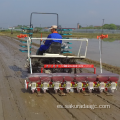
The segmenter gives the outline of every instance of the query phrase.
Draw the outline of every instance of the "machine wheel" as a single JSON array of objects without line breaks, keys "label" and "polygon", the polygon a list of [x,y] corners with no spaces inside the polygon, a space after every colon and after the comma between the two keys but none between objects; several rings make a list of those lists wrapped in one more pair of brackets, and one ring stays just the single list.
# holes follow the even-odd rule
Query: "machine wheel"
[{"label": "machine wheel", "polygon": [[88,93],[92,93],[92,89],[87,90],[90,92]]},{"label": "machine wheel", "polygon": [[69,93],[69,89],[67,89],[66,92]]},{"label": "machine wheel", "polygon": [[31,89],[33,95],[34,91],[32,88],[32,91]]},{"label": "machine wheel", "polygon": [[46,93],[46,89],[45,90],[44,88],[43,93]]},{"label": "machine wheel", "polygon": [[101,94],[103,91],[103,89],[101,89],[100,92]]},{"label": "machine wheel", "polygon": [[58,90],[57,89],[53,90],[55,91],[55,95],[56,94]]},{"label": "machine wheel", "polygon": [[113,90],[112,88],[111,93],[114,93],[114,89]]},{"label": "machine wheel", "polygon": [[80,93],[80,89],[78,89],[77,92]]}]

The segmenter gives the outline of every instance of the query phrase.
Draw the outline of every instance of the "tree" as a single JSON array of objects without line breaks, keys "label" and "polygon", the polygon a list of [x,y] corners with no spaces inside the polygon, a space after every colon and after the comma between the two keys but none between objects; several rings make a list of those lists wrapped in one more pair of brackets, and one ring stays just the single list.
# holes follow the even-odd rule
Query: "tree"
[{"label": "tree", "polygon": [[104,26],[103,24],[103,29],[109,29],[113,30],[117,29],[116,25],[114,24],[105,24]]},{"label": "tree", "polygon": [[81,24],[80,26],[79,24],[79,29],[82,28]]}]

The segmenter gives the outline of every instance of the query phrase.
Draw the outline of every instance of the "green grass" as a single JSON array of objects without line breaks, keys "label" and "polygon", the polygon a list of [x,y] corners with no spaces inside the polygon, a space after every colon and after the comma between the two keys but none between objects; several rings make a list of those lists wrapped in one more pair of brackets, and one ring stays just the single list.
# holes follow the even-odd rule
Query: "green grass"
[{"label": "green grass", "polygon": [[[96,37],[100,35],[101,34],[91,33],[93,34],[89,33],[72,33],[72,35],[66,36],[63,37],[68,37],[72,38],[70,37],[75,38],[73,37],[78,38],[98,38]],[[6,35],[12,37],[17,37],[17,35],[21,34],[20,31],[13,31],[13,34],[11,34],[11,31],[0,31],[0,35]],[[108,38],[104,39],[104,41],[111,41],[111,42],[115,40],[120,40],[120,34],[108,34]],[[51,32],[42,32],[42,37],[47,37],[50,33]],[[41,33],[33,33],[33,37],[41,37]]]}]

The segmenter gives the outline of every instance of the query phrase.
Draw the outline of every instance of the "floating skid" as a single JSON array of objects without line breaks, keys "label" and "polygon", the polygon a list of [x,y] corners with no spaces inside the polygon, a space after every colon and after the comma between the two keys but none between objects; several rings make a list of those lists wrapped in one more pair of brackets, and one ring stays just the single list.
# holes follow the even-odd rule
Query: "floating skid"
[{"label": "floating skid", "polygon": [[103,89],[105,91],[107,91],[108,88],[110,88],[112,93],[115,91],[113,90],[117,90],[117,82],[119,79],[119,75],[112,73],[100,73],[102,74],[98,74],[97,80],[99,81],[99,89],[102,93]]}]

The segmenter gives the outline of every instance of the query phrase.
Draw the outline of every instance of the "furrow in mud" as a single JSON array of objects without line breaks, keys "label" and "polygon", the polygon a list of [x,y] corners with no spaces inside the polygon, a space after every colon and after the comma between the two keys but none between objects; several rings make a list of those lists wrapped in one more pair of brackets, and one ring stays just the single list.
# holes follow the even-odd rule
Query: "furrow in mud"
[{"label": "furrow in mud", "polygon": [[[8,98],[7,97],[7,96],[5,97],[10,100],[10,103],[14,113],[13,115],[14,115],[18,117],[14,117],[19,120],[20,118],[20,120],[23,119],[27,119],[25,118],[24,118],[22,114],[26,113],[25,112],[23,109],[21,110],[22,105],[19,105],[20,101],[19,103],[19,99],[21,98],[17,99],[16,92],[15,93],[16,90],[14,82],[14,77],[9,70],[9,68],[6,63],[9,62],[8,60],[5,64],[4,60],[5,62],[5,57],[3,61],[3,57],[1,56],[5,55],[0,53],[0,61],[2,65],[3,73],[3,74],[5,78],[3,85],[5,86],[5,90],[1,91],[4,92],[2,91],[7,92],[11,95],[10,96],[8,95]],[[5,93],[4,95],[6,95],[8,94]],[[13,116],[11,117],[14,118]],[[16,78],[15,80],[17,80]]]}]

